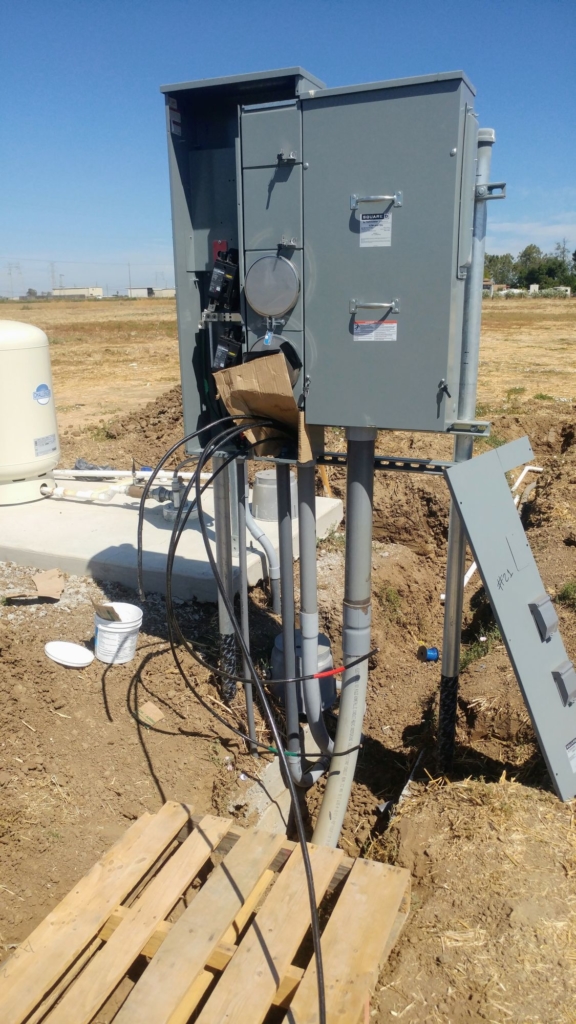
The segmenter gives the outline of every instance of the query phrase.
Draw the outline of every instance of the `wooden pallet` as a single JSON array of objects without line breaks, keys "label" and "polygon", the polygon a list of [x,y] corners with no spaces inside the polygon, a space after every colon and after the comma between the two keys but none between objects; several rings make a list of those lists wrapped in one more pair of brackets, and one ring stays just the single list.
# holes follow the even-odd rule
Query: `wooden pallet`
[{"label": "wooden pallet", "polygon": [[[301,850],[286,838],[255,829],[239,829],[231,820],[212,816],[194,817],[186,806],[169,801],[157,814],[144,814],[0,967],[0,1018],[3,1024],[110,1024],[187,1024],[255,1024],[269,1019],[295,1024],[315,1024],[318,1020],[316,975],[309,934],[310,915]],[[384,864],[345,858],[341,850],[309,845],[321,917],[328,1023],[355,1024],[365,1020],[369,998],[380,969],[408,916],[410,881],[408,871]]]}]

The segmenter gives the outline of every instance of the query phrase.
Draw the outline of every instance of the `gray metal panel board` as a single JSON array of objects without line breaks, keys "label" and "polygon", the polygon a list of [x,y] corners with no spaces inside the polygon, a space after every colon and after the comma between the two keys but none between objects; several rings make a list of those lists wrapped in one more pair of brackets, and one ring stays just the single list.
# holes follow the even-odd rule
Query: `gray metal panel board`
[{"label": "gray metal panel board", "polygon": [[302,166],[289,165],[278,165],[274,168],[253,168],[243,171],[243,183],[244,245],[246,251],[276,249],[284,239],[295,239],[294,247],[302,248]]},{"label": "gray metal panel board", "polygon": [[[377,90],[401,88],[408,86],[426,85],[432,83],[454,80],[459,80],[465,83],[472,95],[476,95],[476,89],[462,70],[442,73],[366,83],[342,87],[324,88],[323,95],[327,98]],[[304,101],[308,98],[304,92],[301,97]]]},{"label": "gray metal panel board", "polygon": [[244,168],[249,168],[278,165],[280,153],[292,156],[291,163],[300,163],[302,159],[302,142],[301,111],[297,105],[247,111],[243,112],[241,120],[242,132],[242,160]]},{"label": "gray metal panel board", "polygon": [[[304,215],[306,370],[311,379],[306,405],[306,422],[318,424],[441,431],[456,417],[465,282],[456,277],[464,124],[470,92],[458,78],[436,79],[414,88],[413,82],[391,91],[349,92],[327,99],[325,92],[303,104]],[[368,246],[364,230],[374,215],[389,218],[390,236]],[[384,303],[399,299],[399,312],[358,308],[356,316],[349,313],[351,299],[366,303]],[[350,209],[350,197],[390,196],[402,191],[402,206],[396,207],[389,201],[360,203],[357,210]],[[470,188],[467,202],[474,203]],[[449,396],[441,387],[445,380]]]},{"label": "gray metal panel board", "polygon": [[274,87],[278,79],[294,77],[304,79],[316,88],[323,89],[326,84],[299,66],[276,69],[267,71],[205,79],[170,84],[159,87],[162,93],[169,93],[187,90],[216,90],[220,92],[231,92],[238,87],[247,86],[254,84]]},{"label": "gray metal panel board", "polygon": [[545,590],[505,477],[505,471],[532,458],[532,452],[528,440],[524,438],[463,463],[455,465],[445,472],[451,494],[461,518],[529,713],[556,792],[564,801],[576,796],[576,704],[567,704],[553,675],[568,659],[559,631],[553,632],[548,640],[543,640],[529,605],[541,598]]}]

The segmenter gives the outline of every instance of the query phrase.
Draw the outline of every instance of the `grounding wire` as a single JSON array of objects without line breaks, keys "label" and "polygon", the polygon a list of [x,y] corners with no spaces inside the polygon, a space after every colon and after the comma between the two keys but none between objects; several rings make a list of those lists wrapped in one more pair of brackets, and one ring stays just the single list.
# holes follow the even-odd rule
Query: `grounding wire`
[{"label": "grounding wire", "polygon": [[295,784],[290,772],[276,721],[263,685],[256,670],[240,626],[236,619],[233,603],[231,602],[221,577],[211,547],[202,506],[202,493],[200,483],[202,468],[208,457],[207,452],[209,448],[219,446],[213,442],[203,450],[198,461],[196,476],[196,498],[199,523],[208,559],[223,602],[227,610],[236,633],[239,645],[257,690],[277,748],[279,757],[290,794],[293,814],[301,850],[309,896],[312,938],[316,963],[319,1015],[319,1024],[326,1024],[326,1008],[323,963],[321,945],[319,918],[316,900],[314,880],[301,811]]}]

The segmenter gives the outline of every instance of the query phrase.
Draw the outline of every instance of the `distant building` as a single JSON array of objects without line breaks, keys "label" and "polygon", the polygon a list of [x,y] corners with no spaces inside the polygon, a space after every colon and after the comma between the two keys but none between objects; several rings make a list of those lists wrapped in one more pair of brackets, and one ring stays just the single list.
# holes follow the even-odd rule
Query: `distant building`
[{"label": "distant building", "polygon": [[56,298],[91,298],[102,299],[104,294],[102,287],[92,286],[86,287],[75,287],[67,288],[61,287],[57,288],[53,288],[51,295]]},{"label": "distant building", "polygon": [[164,288],[140,287],[127,288],[127,293],[128,297],[133,299],[138,298],[174,298],[176,293],[175,288]]}]

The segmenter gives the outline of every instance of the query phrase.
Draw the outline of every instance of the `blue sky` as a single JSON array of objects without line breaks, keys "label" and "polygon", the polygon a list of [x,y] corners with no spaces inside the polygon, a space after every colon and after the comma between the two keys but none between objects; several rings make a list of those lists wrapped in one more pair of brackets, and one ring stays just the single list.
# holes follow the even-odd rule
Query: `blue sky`
[{"label": "blue sky", "polygon": [[497,129],[492,178],[508,181],[508,200],[490,204],[488,251],[515,253],[531,241],[550,251],[562,237],[576,250],[576,0],[483,0],[289,0],[239,0],[220,4],[181,0],[5,0],[0,17],[0,294],[22,294],[27,288],[50,289],[53,274],[66,285],[98,283],[113,291],[127,288],[129,262],[133,285],[160,285],[173,283],[168,179],[161,84],[300,64],[332,86],[463,68],[476,86],[480,125]]}]

